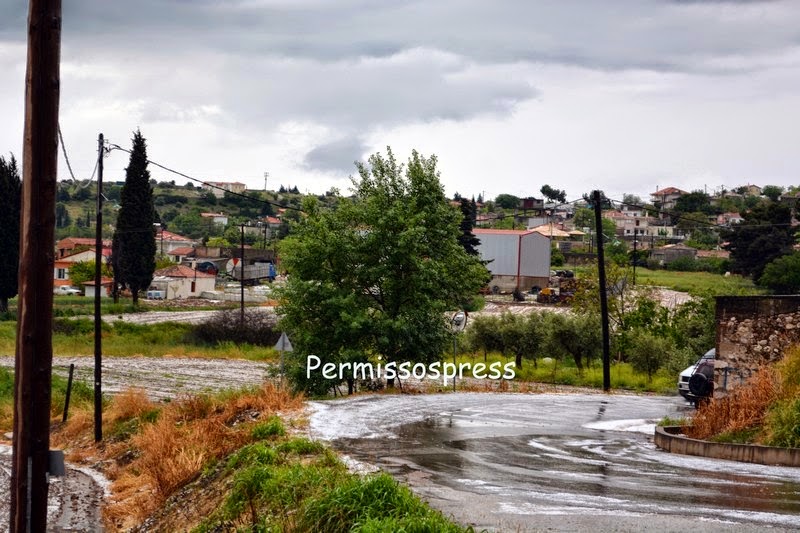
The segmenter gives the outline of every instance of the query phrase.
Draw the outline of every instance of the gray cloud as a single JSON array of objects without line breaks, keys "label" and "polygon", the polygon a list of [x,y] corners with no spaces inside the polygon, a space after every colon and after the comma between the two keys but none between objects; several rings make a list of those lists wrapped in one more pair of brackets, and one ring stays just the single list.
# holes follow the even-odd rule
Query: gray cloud
[{"label": "gray cloud", "polygon": [[330,171],[340,175],[346,175],[354,173],[355,169],[354,163],[362,159],[362,156],[368,151],[368,147],[358,137],[347,137],[318,146],[307,153],[303,163],[306,168],[325,171]]}]

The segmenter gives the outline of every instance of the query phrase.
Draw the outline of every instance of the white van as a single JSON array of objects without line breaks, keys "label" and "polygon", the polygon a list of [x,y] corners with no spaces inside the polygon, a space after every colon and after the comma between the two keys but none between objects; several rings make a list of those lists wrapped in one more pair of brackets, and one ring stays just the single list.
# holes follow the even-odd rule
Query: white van
[{"label": "white van", "polygon": [[[686,368],[679,374],[678,387],[678,393],[690,402],[697,405],[698,401],[710,395],[709,385],[713,382],[713,372],[714,362],[716,355],[716,351],[714,347],[705,353],[696,363]],[[694,380],[695,387],[690,387],[690,382],[694,374],[698,374],[698,378]]]}]

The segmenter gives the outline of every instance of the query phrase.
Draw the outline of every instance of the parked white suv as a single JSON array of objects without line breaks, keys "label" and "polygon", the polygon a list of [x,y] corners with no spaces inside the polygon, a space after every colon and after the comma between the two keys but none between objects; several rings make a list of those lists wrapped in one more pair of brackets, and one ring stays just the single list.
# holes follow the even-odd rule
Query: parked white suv
[{"label": "parked white suv", "polygon": [[710,396],[713,385],[713,380],[714,362],[716,355],[716,351],[713,347],[705,353],[696,363],[686,368],[679,374],[678,387],[679,394],[689,401],[697,406],[699,401]]},{"label": "parked white suv", "polygon": [[53,292],[57,295],[80,295],[81,291],[77,288],[73,286],[65,285],[67,286],[59,286],[55,288]]}]

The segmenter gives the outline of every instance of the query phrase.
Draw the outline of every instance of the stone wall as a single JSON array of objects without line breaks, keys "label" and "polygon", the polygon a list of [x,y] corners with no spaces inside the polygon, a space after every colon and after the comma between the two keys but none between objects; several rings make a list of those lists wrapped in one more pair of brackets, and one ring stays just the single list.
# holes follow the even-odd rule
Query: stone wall
[{"label": "stone wall", "polygon": [[736,297],[726,296],[716,298],[716,345],[715,382],[714,397],[720,397],[745,381],[761,367],[766,364],[771,364],[781,359],[787,348],[794,344],[800,343],[800,296],[754,296]]}]

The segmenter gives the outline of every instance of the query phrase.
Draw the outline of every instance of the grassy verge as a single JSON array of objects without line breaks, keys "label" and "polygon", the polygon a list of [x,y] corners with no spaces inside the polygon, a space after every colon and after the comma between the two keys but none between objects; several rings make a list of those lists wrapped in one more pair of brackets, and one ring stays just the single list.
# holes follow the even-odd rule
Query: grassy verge
[{"label": "grassy verge", "polygon": [[103,511],[104,525],[108,531],[126,531],[146,521],[148,530],[171,531],[365,531],[466,531],[432,509],[385,473],[363,477],[350,473],[333,452],[321,444],[297,434],[303,424],[302,399],[269,384],[261,388],[186,397],[163,405],[150,402],[141,391],[129,391],[110,400],[103,413],[104,441],[96,446],[92,438],[91,408],[77,409],[66,424],[56,423],[52,435],[53,445],[64,448],[70,461],[87,464],[102,464],[111,483],[112,495]]},{"label": "grassy verge", "polygon": [[636,275],[637,284],[665,287],[673,290],[695,294],[716,294],[735,295],[764,294],[763,290],[756,287],[750,279],[737,275],[726,276],[705,272],[682,272],[663,270],[652,270],[645,268],[637,268]]},{"label": "grassy verge", "polygon": [[[603,386],[603,373],[600,361],[594,361],[590,367],[578,370],[571,361],[557,361],[552,360],[538,360],[536,367],[531,360],[523,360],[523,368],[515,370],[516,374],[515,381],[600,388]],[[645,374],[637,372],[627,363],[611,363],[611,388],[641,392],[650,392],[662,394],[672,394],[676,392],[677,375],[665,369],[660,370],[649,381]],[[487,356],[488,364],[499,361],[502,365],[513,362],[513,358],[505,358],[495,352]],[[484,362],[483,356],[467,356],[458,357],[458,363],[469,363],[473,365]]]},{"label": "grassy verge", "polygon": [[[112,324],[102,323],[102,342],[104,356],[154,356],[236,358],[254,360],[273,360],[277,354],[271,347],[259,346],[247,343],[218,342],[214,343],[199,341],[193,333],[196,327],[188,324],[166,322],[149,325],[140,325],[121,322]],[[94,322],[89,319],[70,319],[55,321],[53,339],[53,354],[64,356],[86,356],[94,354]],[[15,354],[16,322],[0,322],[0,354]]]}]

